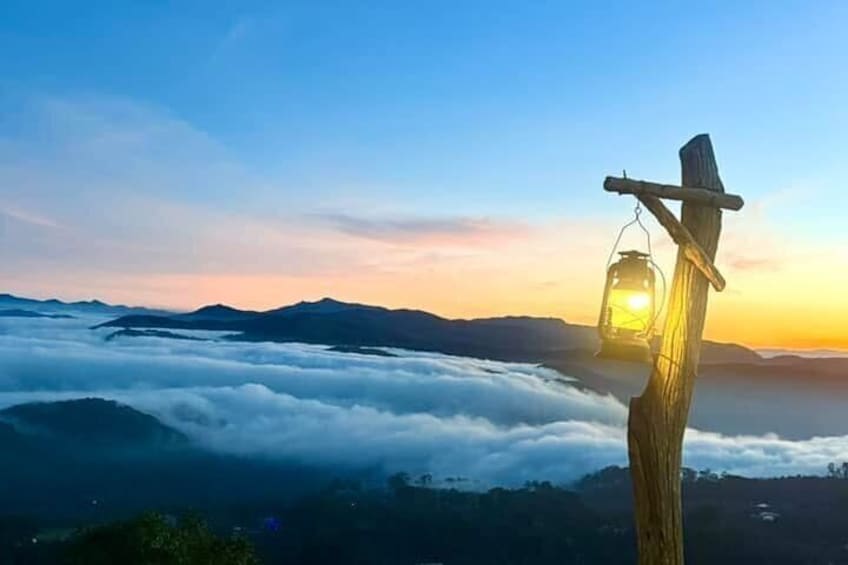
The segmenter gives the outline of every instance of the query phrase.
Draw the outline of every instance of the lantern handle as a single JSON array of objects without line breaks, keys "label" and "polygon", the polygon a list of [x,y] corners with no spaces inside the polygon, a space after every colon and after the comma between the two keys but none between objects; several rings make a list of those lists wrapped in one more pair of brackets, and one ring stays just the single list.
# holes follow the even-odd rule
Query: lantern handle
[{"label": "lantern handle", "polygon": [[[653,257],[649,257],[649,261],[655,271],[659,273],[662,284],[662,290],[661,297],[658,303],[659,305],[655,313],[651,322],[651,330],[652,332],[664,309],[667,292],[667,284],[665,274],[661,268],[653,259]],[[654,290],[654,298],[656,304],[656,290]]]},{"label": "lantern handle", "polygon": [[622,227],[619,232],[609,256],[606,267],[609,268],[613,261],[616,252],[619,246],[622,236],[627,229],[635,224],[645,233],[647,241],[648,253],[649,258],[653,262],[651,239],[650,233],[641,221],[640,216],[642,212],[641,203],[637,199],[637,203],[633,211],[634,213],[634,219],[629,222]]}]

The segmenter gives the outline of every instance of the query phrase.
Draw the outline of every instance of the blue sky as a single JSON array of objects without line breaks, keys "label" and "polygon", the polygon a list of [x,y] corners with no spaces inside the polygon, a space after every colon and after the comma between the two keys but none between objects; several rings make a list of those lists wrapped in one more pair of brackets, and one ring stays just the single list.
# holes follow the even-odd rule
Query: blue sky
[{"label": "blue sky", "polygon": [[209,134],[258,173],[333,192],[341,176],[439,210],[443,204],[498,213],[504,209],[543,214],[554,204],[585,204],[593,211],[606,202],[594,189],[599,173],[626,167],[655,176],[677,177],[676,164],[667,152],[693,133],[708,129],[715,137],[726,176],[735,189],[752,197],[835,164],[844,147],[834,146],[847,119],[844,104],[847,6],[843,3],[715,2],[696,14],[680,3],[456,2],[401,3],[385,2],[218,3],[117,2],[26,2],[4,2],[0,43],[4,84],[13,91],[126,97],[173,114]]},{"label": "blue sky", "polygon": [[[350,236],[351,225],[385,240],[428,232],[430,249],[417,248],[414,261],[445,252],[441,236],[517,229],[590,222],[601,231],[626,218],[633,203],[601,192],[601,179],[626,167],[631,176],[673,182],[679,178],[676,150],[694,133],[711,133],[727,189],[745,196],[749,206],[739,217],[740,249],[752,241],[769,257],[746,257],[744,263],[772,264],[788,238],[804,253],[818,248],[815,239],[827,235],[833,247],[821,249],[821,264],[844,258],[846,192],[838,185],[847,149],[848,51],[848,4],[837,2],[713,2],[697,6],[672,2],[85,2],[4,2],[0,10],[0,179],[7,204],[3,253],[15,272],[6,285],[51,294],[43,279],[56,271],[81,273],[54,293],[78,294],[91,287],[90,277],[115,280],[101,291],[119,298],[131,275],[174,273],[224,273],[227,265],[259,274],[310,270],[310,243],[266,268],[233,263],[230,256],[190,252],[215,246],[214,238],[175,232],[169,240],[187,248],[180,257],[162,257],[152,227],[142,224],[128,202],[155,199],[157,215],[177,205],[203,216],[197,223],[238,215],[245,223],[242,256],[262,247],[262,237],[248,234],[258,224],[322,230]],[[62,237],[63,250],[25,218],[68,228],[100,229],[90,238],[121,243],[110,254]],[[156,293],[148,287],[135,289],[147,300],[188,305],[189,298],[169,299],[170,286]],[[411,294],[392,299],[405,305],[432,304]],[[390,273],[401,267],[388,259],[379,266]],[[522,305],[491,305],[492,313]],[[349,253],[322,260],[348,262]],[[362,260],[350,261],[349,269],[365,268]],[[438,302],[445,313],[458,309]]]}]

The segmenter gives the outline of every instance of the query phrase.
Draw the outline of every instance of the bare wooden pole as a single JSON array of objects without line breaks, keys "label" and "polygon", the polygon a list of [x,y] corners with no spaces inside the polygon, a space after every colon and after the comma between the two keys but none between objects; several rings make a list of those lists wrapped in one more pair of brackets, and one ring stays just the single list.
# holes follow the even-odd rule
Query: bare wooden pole
[{"label": "bare wooden pole", "polygon": [[[682,565],[684,561],[681,498],[681,468],[682,446],[700,354],[709,286],[708,281],[689,259],[682,245],[678,251],[660,352],[647,385],[641,396],[631,399],[628,427],[628,448],[634,496],[637,540],[640,565]],[[718,193],[724,193],[710,140],[707,135],[699,135],[690,140],[680,151],[683,186],[700,187]],[[682,208],[682,223],[712,263],[715,256],[721,228],[721,212],[719,208],[684,201]]]}]

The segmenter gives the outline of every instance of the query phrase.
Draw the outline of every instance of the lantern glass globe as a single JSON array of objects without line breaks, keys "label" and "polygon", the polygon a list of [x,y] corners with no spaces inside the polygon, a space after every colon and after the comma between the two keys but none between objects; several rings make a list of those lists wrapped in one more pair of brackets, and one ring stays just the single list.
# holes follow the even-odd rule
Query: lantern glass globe
[{"label": "lantern glass globe", "polygon": [[610,292],[608,300],[609,316],[609,327],[615,331],[629,331],[637,333],[645,332],[650,326],[652,314],[651,303],[651,297],[647,292],[639,290],[615,289]]}]

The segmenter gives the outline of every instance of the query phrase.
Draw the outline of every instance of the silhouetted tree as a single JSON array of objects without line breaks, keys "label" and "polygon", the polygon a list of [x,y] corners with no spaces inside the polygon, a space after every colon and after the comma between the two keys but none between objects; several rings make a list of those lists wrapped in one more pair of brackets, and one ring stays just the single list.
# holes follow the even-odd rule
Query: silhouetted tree
[{"label": "silhouetted tree", "polygon": [[844,461],[839,465],[833,461],[828,464],[828,477],[836,479],[848,479],[848,461]]},{"label": "silhouetted tree", "polygon": [[719,475],[708,468],[706,468],[698,472],[698,480],[703,481],[714,482],[720,479]]},{"label": "silhouetted tree", "polygon": [[388,477],[387,482],[390,489],[395,493],[397,493],[405,488],[409,486],[411,478],[409,474],[404,472],[398,472]]}]

